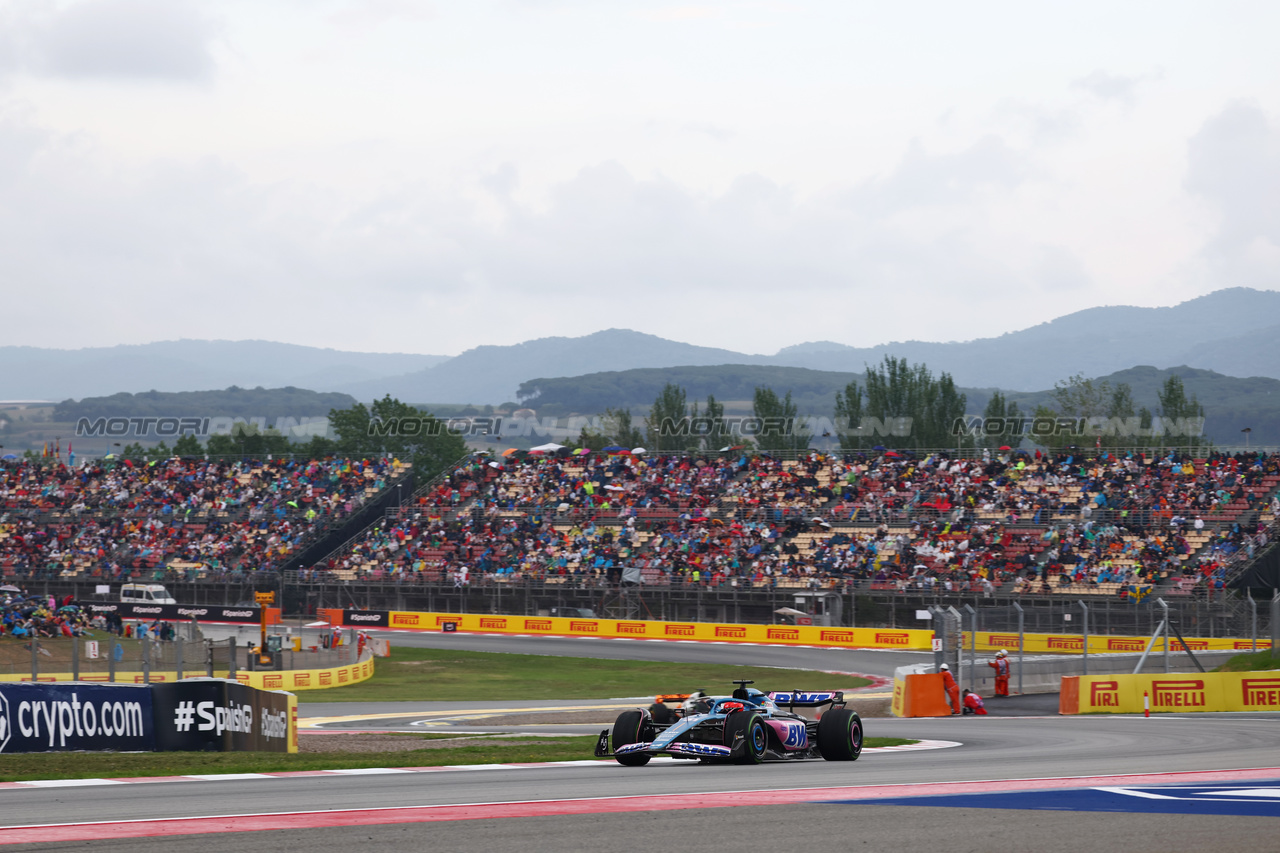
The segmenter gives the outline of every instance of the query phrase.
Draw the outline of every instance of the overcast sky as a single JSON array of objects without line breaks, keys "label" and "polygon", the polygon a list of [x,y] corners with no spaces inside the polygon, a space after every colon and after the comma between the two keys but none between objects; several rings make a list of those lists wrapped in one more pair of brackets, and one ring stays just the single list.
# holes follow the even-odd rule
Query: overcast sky
[{"label": "overcast sky", "polygon": [[963,340],[1003,333],[1097,304],[1169,305],[1228,286],[1280,288],[1280,4],[1269,2],[729,2],[313,0],[0,0],[0,343],[75,348],[178,338],[265,339],[354,350],[455,354],[471,347],[620,327],[758,354],[814,339],[864,346],[898,339]]}]

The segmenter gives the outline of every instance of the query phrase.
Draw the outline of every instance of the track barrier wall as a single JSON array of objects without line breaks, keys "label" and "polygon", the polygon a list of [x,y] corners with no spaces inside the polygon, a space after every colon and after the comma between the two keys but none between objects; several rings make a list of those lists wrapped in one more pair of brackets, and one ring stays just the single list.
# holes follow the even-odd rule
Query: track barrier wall
[{"label": "track barrier wall", "polygon": [[1131,714],[1144,713],[1144,693],[1152,713],[1227,712],[1280,711],[1280,671],[1235,673],[1145,674],[1096,675],[1063,677],[1060,698],[1060,714],[1118,713]]},{"label": "track barrier wall", "polygon": [[297,752],[296,697],[288,693],[261,690],[222,679],[195,679],[163,685],[106,685],[81,682],[0,684],[0,754],[26,752],[83,751],[131,752],[180,750]]},{"label": "track barrier wall", "polygon": [[899,717],[928,717],[951,716],[952,709],[948,702],[941,673],[923,672],[929,665],[915,665],[899,668],[895,671],[893,696],[890,713]]},{"label": "track barrier wall", "polygon": [[[374,666],[371,654],[367,654],[358,663],[337,667],[294,670],[237,671],[236,678],[237,683],[264,690],[310,690],[352,685],[366,680],[374,676]],[[189,676],[180,682],[176,670],[163,671],[141,672],[117,671],[114,682],[109,682],[110,676],[104,673],[82,674],[77,682],[70,672],[38,674],[38,683],[110,683],[127,686],[131,683],[135,685],[181,683],[190,680]],[[31,683],[29,674],[0,675],[0,683]],[[219,675],[224,678],[230,673],[224,668]]]},{"label": "track barrier wall", "polygon": [[441,631],[446,623],[454,624],[458,632],[532,635],[760,643],[787,645],[862,648],[927,649],[931,647],[932,631],[916,629],[834,628],[813,626],[755,625],[552,617],[505,616],[428,612],[325,610],[320,615],[332,623],[354,628]]}]

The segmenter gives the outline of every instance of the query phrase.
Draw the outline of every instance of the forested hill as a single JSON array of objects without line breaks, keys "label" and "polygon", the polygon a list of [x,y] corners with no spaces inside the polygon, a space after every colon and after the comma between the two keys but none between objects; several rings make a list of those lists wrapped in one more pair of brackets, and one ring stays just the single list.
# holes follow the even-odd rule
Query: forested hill
[{"label": "forested hill", "polygon": [[52,417],[53,421],[75,421],[81,418],[120,417],[195,417],[264,418],[271,424],[278,419],[327,416],[331,409],[349,408],[357,402],[352,396],[340,393],[323,393],[292,387],[269,389],[262,388],[246,389],[233,386],[224,390],[183,392],[152,391],[134,394],[122,393],[104,397],[87,397],[79,401],[66,400],[55,407]]}]

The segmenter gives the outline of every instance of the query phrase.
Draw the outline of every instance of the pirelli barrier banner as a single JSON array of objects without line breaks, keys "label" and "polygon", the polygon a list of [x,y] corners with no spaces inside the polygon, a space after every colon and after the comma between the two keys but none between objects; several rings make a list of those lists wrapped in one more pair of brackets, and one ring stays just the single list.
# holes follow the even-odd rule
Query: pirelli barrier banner
[{"label": "pirelli barrier banner", "polygon": [[367,653],[359,662],[347,666],[305,670],[259,671],[237,671],[237,680],[242,684],[266,690],[285,690],[292,691],[322,689],[345,686],[365,681],[374,675],[374,665],[371,653]]},{"label": "pirelli barrier banner", "polygon": [[[194,617],[197,621],[238,624],[260,624],[260,609],[256,607],[238,607],[207,605],[179,605],[125,602],[76,601],[76,605],[89,614],[118,614],[122,619],[150,621],[159,620],[172,622],[188,621]],[[267,608],[267,624],[276,624],[280,622],[280,608]]]},{"label": "pirelli barrier banner", "polygon": [[1144,694],[1152,713],[1178,712],[1280,711],[1280,670],[1267,672],[1168,674],[1129,674],[1063,677],[1060,698],[1060,714],[1117,713],[1144,713]]},{"label": "pirelli barrier banner", "polygon": [[223,680],[201,679],[165,685],[105,685],[76,682],[61,684],[31,683],[0,684],[0,753],[69,751],[254,750],[296,752],[296,698],[287,693],[263,691]]},{"label": "pirelli barrier banner", "polygon": [[199,679],[152,686],[155,726],[155,748],[160,751],[259,751],[296,752],[296,697],[284,692],[266,691],[222,679]]},{"label": "pirelli barrier banner", "polygon": [[933,633],[929,630],[907,629],[833,628],[806,626],[749,625],[686,622],[510,616],[416,612],[342,610],[343,623],[346,627],[441,631],[445,623],[454,623],[458,632],[466,632],[532,635],[682,640],[862,648],[930,649]]},{"label": "pirelli barrier banner", "polygon": [[[1036,634],[1028,633],[1023,635],[1026,643],[1022,651],[1029,654],[1061,653],[1068,654],[1083,654],[1085,642],[1080,634]],[[1089,654],[1128,653],[1143,652],[1150,637],[1136,636],[1114,636],[1097,635],[1089,637]],[[1233,638],[1188,638],[1185,646],[1192,651],[1223,651],[1236,650],[1247,651],[1252,648],[1252,640]],[[977,650],[986,651],[1005,650],[1009,652],[1017,651],[1019,646],[1018,632],[977,632]],[[1184,651],[1184,646],[1176,639],[1171,639],[1170,651]],[[963,632],[964,649],[970,648],[970,632]],[[1258,648],[1270,648],[1270,640],[1259,639]],[[1156,644],[1155,650],[1163,651],[1163,640]]]}]

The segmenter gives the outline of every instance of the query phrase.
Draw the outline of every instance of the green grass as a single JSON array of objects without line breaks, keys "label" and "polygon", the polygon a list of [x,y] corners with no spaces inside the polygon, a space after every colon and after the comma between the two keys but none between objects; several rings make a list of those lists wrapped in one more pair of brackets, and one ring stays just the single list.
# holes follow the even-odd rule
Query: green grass
[{"label": "green grass", "polygon": [[355,685],[298,693],[299,701],[308,705],[330,702],[599,699],[702,690],[728,694],[735,679],[751,679],[763,690],[801,690],[853,689],[870,683],[865,679],[811,671],[717,665],[590,659],[413,648],[393,648],[391,658],[377,659],[373,678]]},{"label": "green grass", "polygon": [[[123,778],[127,777],[279,772],[338,769],[416,767],[453,765],[581,760],[591,758],[596,737],[547,738],[484,739],[473,745],[450,748],[378,753],[344,753],[336,752],[293,754],[265,753],[72,753],[6,754],[0,765],[0,782],[49,779]],[[867,737],[863,746],[874,747],[910,744],[914,740]]]},{"label": "green grass", "polygon": [[1235,655],[1215,669],[1215,671],[1228,672],[1241,672],[1260,671],[1280,669],[1280,657],[1274,656],[1269,649]]}]

